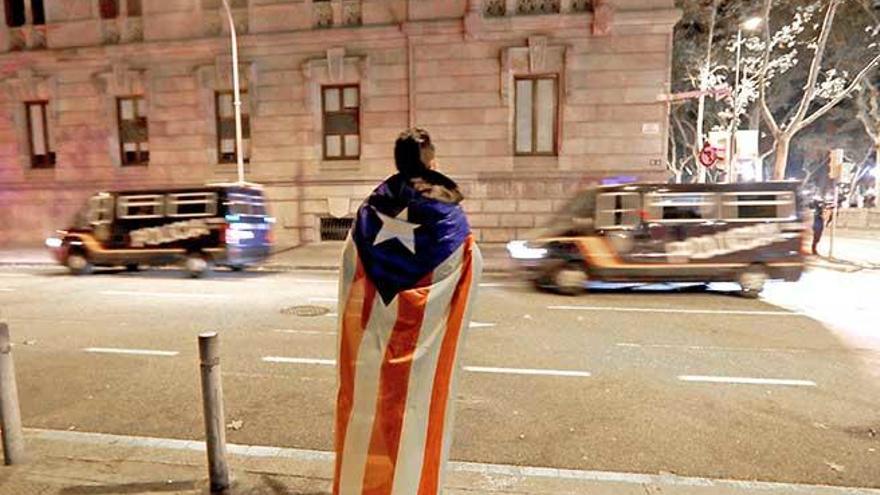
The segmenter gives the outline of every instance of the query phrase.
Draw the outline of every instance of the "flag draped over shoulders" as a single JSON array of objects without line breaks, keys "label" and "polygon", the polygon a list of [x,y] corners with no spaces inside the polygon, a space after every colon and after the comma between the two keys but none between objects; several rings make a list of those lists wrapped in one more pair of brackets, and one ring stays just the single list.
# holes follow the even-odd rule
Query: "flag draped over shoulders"
[{"label": "flag draped over shoulders", "polygon": [[483,264],[463,211],[455,199],[440,188],[439,194],[398,174],[380,184],[360,207],[345,248],[339,290],[338,389],[335,432],[336,460],[332,493],[341,495],[364,494],[374,495],[437,494],[442,484],[443,465],[448,457],[452,430],[452,402],[458,359]]}]

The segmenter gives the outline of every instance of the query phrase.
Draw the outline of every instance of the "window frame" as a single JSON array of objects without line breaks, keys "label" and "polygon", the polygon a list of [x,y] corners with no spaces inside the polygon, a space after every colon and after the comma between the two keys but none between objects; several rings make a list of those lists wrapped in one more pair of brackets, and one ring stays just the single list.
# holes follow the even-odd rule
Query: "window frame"
[{"label": "window frame", "polygon": [[[133,95],[129,96],[118,96],[116,99],[117,121],[117,131],[119,136],[120,166],[148,166],[150,161],[149,130],[149,120],[147,115],[140,115],[139,110],[141,100],[146,104],[146,100],[143,95]],[[128,161],[126,157],[125,144],[122,127],[123,121],[122,105],[124,100],[131,100],[133,104],[134,117],[131,122],[138,122],[142,117],[146,134],[146,141],[136,141],[136,161]],[[142,151],[141,146],[145,142],[147,145],[147,149]]]},{"label": "window frame", "polygon": [[[601,222],[601,214],[610,212],[615,215],[619,213],[621,217],[621,221],[623,221],[624,215],[629,212],[636,212],[637,217],[639,217],[639,212],[644,210],[644,203],[645,199],[640,192],[624,191],[617,191],[613,192],[601,192],[596,195],[595,204],[595,225],[597,229],[608,230],[631,229],[639,225],[639,221],[634,224],[618,223],[605,224]],[[601,208],[601,198],[606,197],[622,197],[625,196],[633,196],[637,197],[638,204],[636,208],[619,208],[607,209]],[[623,202],[621,199],[621,207]]]},{"label": "window frame", "polygon": [[[720,219],[721,215],[720,209],[719,196],[717,192],[651,192],[644,195],[643,208],[650,214],[651,222],[658,223],[703,223]],[[709,217],[705,217],[701,214],[700,218],[685,218],[663,219],[663,206],[679,206],[674,204],[670,205],[664,205],[662,201],[657,202],[657,198],[667,198],[684,197],[686,196],[701,196],[711,200],[689,205],[687,206],[697,206],[712,205],[714,214]],[[655,218],[654,213],[659,209],[660,216]]]},{"label": "window frame", "polygon": [[[360,160],[362,148],[362,133],[361,112],[362,98],[361,85],[358,83],[351,83],[347,84],[320,85],[321,99],[321,114],[322,120],[321,137],[322,159],[326,161],[349,161]],[[350,134],[327,133],[328,116],[339,114],[350,114],[353,113],[357,128],[358,145],[355,155],[346,155],[345,136]],[[327,90],[335,90],[339,91],[339,96],[340,110],[331,112],[326,111]],[[341,139],[340,156],[328,156],[327,151],[327,136],[340,136]],[[353,110],[345,107],[344,98],[344,91],[348,88],[355,88],[357,91],[357,105]]]},{"label": "window frame", "polygon": [[[27,126],[28,152],[29,160],[31,169],[51,169],[55,168],[56,162],[56,155],[55,151],[51,149],[48,112],[49,112],[49,100],[33,100],[24,102]],[[31,107],[36,106],[41,107],[41,116],[43,128],[43,137],[46,154],[42,155],[36,155],[34,151],[34,130],[31,113]],[[42,160],[38,160],[37,156],[46,157]]]},{"label": "window frame", "polygon": [[[268,216],[266,205],[265,197],[261,195],[257,195],[238,192],[231,192],[226,195],[224,203],[227,213],[231,215],[237,215],[240,217],[263,217]],[[237,212],[233,211],[235,205],[248,205],[249,209],[248,213]],[[255,206],[262,210],[262,213],[252,213]]]},{"label": "window frame", "polygon": [[[514,92],[513,99],[514,117],[513,115],[514,156],[530,157],[537,156],[558,156],[559,144],[559,127],[560,97],[559,93],[560,81],[559,74],[541,74],[515,75],[513,83]],[[537,81],[545,79],[553,80],[553,97],[554,105],[552,135],[553,151],[536,152],[538,130],[536,109],[538,96]],[[518,114],[518,83],[523,80],[532,81],[531,128],[531,152],[525,152],[519,151],[519,134],[517,130]]]},{"label": "window frame", "polygon": [[[797,216],[797,205],[795,193],[790,191],[768,191],[748,191],[726,192],[721,194],[720,209],[720,218],[726,222],[764,222],[768,221],[781,222],[786,222],[796,220]],[[776,206],[776,215],[772,217],[740,217],[737,206],[769,206],[771,205]],[[768,200],[747,200],[741,201],[734,199],[739,196],[770,196],[776,199]],[[791,214],[785,217],[779,216],[779,207],[785,205],[791,205]],[[736,216],[727,215],[727,208],[736,208]],[[779,199],[782,196],[788,199]],[[727,198],[735,198],[731,201]]]},{"label": "window frame", "polygon": [[[165,216],[174,218],[187,217],[193,218],[200,217],[211,217],[217,214],[218,195],[214,192],[187,192],[183,193],[170,193],[166,195]],[[178,213],[178,205],[192,205],[195,204],[206,204],[205,213]]]},{"label": "window frame", "polygon": [[[165,216],[165,199],[163,194],[132,194],[130,195],[118,195],[116,203],[116,218],[121,220],[161,218]],[[147,215],[132,215],[128,214],[128,208],[143,206],[155,206],[157,212]]]},{"label": "window frame", "polygon": [[[230,160],[224,159],[224,154],[222,150],[222,146],[221,125],[224,120],[230,119],[234,126],[235,118],[235,111],[234,104],[235,96],[233,90],[216,90],[214,102],[215,106],[215,114],[217,150],[217,164],[233,164],[237,163],[237,157],[238,145],[237,140],[233,135],[233,154]],[[242,118],[242,138],[243,144],[246,138],[248,142],[242,154],[244,163],[250,163],[251,142],[250,141],[251,137],[249,104],[245,104],[244,98],[242,98],[241,112]],[[230,95],[232,99],[233,113],[232,118],[221,118],[220,111],[220,97],[226,95]],[[240,90],[240,96],[248,95],[247,90]]]}]

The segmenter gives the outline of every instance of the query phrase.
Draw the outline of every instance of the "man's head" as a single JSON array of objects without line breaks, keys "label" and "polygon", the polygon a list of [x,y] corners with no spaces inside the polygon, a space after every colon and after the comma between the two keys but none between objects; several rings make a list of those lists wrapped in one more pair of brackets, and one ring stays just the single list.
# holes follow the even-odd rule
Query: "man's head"
[{"label": "man's head", "polygon": [[435,150],[428,132],[420,128],[411,128],[402,132],[396,140],[394,154],[396,167],[401,174],[408,177],[417,177],[422,175],[425,171],[434,169],[434,164]]}]

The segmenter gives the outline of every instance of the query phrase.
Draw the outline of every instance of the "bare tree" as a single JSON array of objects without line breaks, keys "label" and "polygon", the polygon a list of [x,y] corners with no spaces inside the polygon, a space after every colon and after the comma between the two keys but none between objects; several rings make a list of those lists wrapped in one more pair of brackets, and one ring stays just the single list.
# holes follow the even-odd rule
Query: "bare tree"
[{"label": "bare tree", "polygon": [[[785,179],[791,140],[800,131],[817,120],[856,90],[864,76],[880,63],[880,53],[876,53],[858,72],[849,83],[845,82],[844,75],[832,70],[825,72],[825,80],[820,83],[819,78],[822,73],[822,65],[837,10],[845,0],[828,0],[824,18],[815,43],[811,45],[813,53],[806,81],[799,99],[794,108],[794,113],[781,121],[777,120],[770,108],[767,96],[768,73],[765,69],[761,74],[760,93],[760,104],[764,120],[775,141],[775,158],[773,179]],[[764,22],[764,67],[770,64],[771,54],[778,45],[771,42],[770,16],[773,8],[773,0],[765,0],[763,10]],[[818,99],[828,100],[818,108],[810,112],[811,105]]]}]

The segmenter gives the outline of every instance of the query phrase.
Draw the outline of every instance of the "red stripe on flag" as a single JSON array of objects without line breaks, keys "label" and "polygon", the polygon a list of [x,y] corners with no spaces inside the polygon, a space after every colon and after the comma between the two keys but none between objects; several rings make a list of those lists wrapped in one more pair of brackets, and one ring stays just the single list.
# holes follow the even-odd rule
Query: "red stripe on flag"
[{"label": "red stripe on flag", "polygon": [[397,296],[398,314],[387,345],[381,368],[377,405],[364,476],[363,495],[390,495],[392,491],[394,474],[403,426],[411,367],[416,349],[430,290],[426,287],[400,291]]},{"label": "red stripe on flag", "polygon": [[442,344],[434,377],[428,421],[426,439],[418,495],[436,495],[439,491],[439,471],[441,463],[445,421],[451,378],[456,359],[456,352],[473,277],[473,237],[469,236],[464,247],[461,276],[452,297],[445,335]]},{"label": "red stripe on flag", "polygon": [[356,270],[353,278],[343,314],[341,315],[342,321],[338,364],[339,382],[335,436],[335,448],[336,452],[333,488],[333,493],[338,495],[345,440],[353,406],[354,396],[355,365],[365,328],[369,320],[376,294],[375,286],[368,279],[361,261],[358,256]]}]

